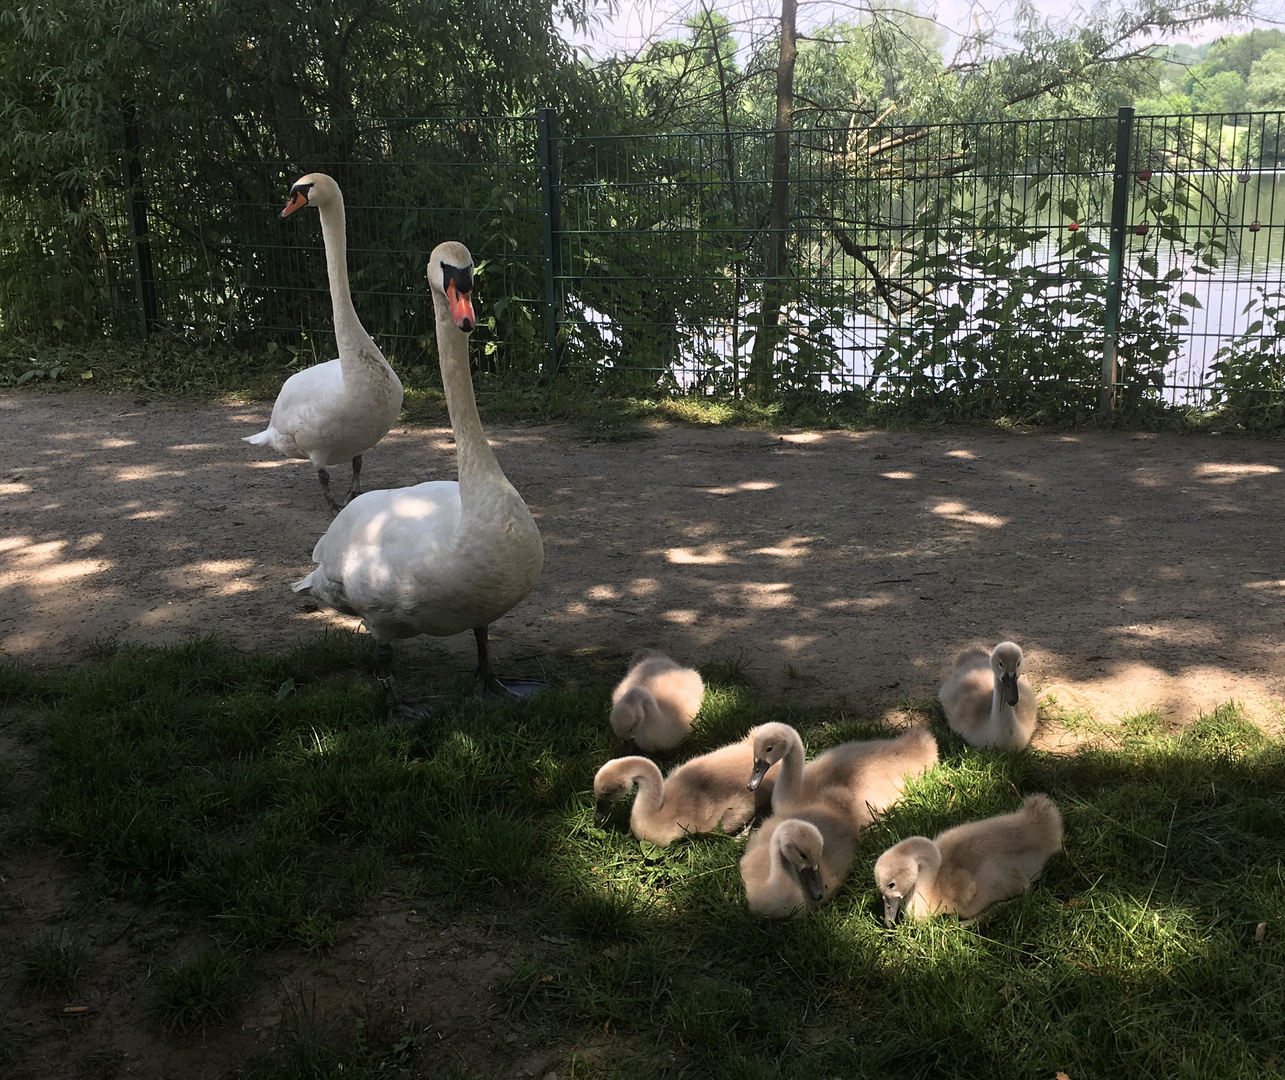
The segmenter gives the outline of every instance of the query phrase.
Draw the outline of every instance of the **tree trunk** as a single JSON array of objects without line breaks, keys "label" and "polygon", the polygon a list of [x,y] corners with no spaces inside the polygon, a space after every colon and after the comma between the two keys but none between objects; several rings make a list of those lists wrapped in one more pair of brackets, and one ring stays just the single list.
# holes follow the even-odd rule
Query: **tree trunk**
[{"label": "tree trunk", "polygon": [[785,279],[788,273],[789,177],[791,151],[793,84],[797,47],[796,19],[797,0],[782,0],[780,50],[777,74],[777,106],[766,256],[766,277],[749,373],[751,388],[760,396],[770,395],[773,385],[773,356],[781,339],[780,316],[785,293]]}]

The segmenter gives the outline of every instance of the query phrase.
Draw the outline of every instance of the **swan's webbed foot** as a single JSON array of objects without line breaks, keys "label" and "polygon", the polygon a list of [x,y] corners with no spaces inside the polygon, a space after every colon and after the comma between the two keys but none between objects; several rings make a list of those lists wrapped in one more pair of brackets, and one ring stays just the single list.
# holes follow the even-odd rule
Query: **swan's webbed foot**
[{"label": "swan's webbed foot", "polygon": [[488,675],[478,672],[478,678],[473,695],[480,701],[517,702],[530,697],[542,690],[551,688],[552,684],[542,680],[514,678],[501,678],[492,674]]},{"label": "swan's webbed foot", "polygon": [[409,726],[432,714],[435,707],[434,702],[410,702],[399,700],[395,702],[386,702],[385,711],[385,723],[396,726]]},{"label": "swan's webbed foot", "polygon": [[404,726],[412,724],[430,715],[438,705],[447,699],[437,697],[415,702],[405,701],[398,694],[395,687],[393,673],[393,650],[390,644],[382,643],[377,645],[377,663],[376,678],[384,686],[385,698],[384,720],[390,724]]},{"label": "swan's webbed foot", "polygon": [[484,626],[474,630],[478,651],[477,682],[473,696],[482,701],[516,702],[526,699],[542,690],[550,688],[552,684],[543,680],[497,677],[492,670],[489,657],[488,627]]},{"label": "swan's webbed foot", "polygon": [[337,502],[332,493],[330,486],[330,479],[328,471],[324,467],[317,470],[317,474],[323,491],[324,496],[328,504],[334,513],[338,514],[342,508],[341,504]]}]

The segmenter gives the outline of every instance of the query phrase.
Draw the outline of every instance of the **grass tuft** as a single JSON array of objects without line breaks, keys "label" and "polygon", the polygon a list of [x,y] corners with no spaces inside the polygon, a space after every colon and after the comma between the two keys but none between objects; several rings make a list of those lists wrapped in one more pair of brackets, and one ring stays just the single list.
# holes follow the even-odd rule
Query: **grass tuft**
[{"label": "grass tuft", "polygon": [[161,981],[152,999],[152,1011],[167,1034],[188,1034],[206,1029],[209,1025],[226,1022],[242,999],[243,989],[240,960],[217,946],[205,952],[196,959],[173,968]]},{"label": "grass tuft", "polygon": [[66,993],[74,988],[82,972],[87,953],[86,947],[82,941],[61,931],[43,933],[23,952],[24,982],[31,988],[42,993]]}]

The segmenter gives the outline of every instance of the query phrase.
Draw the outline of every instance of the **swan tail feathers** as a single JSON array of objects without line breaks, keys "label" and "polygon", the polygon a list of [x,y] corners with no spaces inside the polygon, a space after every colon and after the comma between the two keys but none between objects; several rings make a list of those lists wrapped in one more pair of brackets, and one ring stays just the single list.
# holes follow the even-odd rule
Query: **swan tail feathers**
[{"label": "swan tail feathers", "polygon": [[298,581],[292,583],[291,588],[296,593],[306,593],[311,594],[313,574],[316,572],[314,571]]},{"label": "swan tail feathers", "polygon": [[270,427],[263,431],[250,436],[243,437],[243,440],[252,445],[267,445],[271,444],[276,432],[274,428]]}]

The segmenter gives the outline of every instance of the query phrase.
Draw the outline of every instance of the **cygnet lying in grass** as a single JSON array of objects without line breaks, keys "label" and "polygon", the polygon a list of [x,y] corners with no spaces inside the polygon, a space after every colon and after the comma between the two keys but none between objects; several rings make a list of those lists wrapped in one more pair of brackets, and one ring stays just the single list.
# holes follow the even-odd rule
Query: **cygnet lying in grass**
[{"label": "cygnet lying in grass", "polygon": [[613,693],[613,706],[610,723],[618,738],[632,750],[638,749],[648,753],[673,749],[690,733],[692,721],[700,709],[704,693],[703,680],[696,670],[683,667],[661,653],[642,656],[630,669]]},{"label": "cygnet lying in grass", "polygon": [[875,864],[874,877],[884,899],[886,925],[892,926],[900,910],[919,920],[934,914],[956,913],[962,920],[973,919],[994,905],[1026,890],[1042,870],[1048,858],[1061,847],[1062,821],[1055,804],[1043,794],[1026,797],[1019,811],[965,824],[944,832],[933,841],[919,836],[908,838],[884,852]]},{"label": "cygnet lying in grass", "polygon": [[627,794],[633,786],[639,787],[630,816],[630,829],[635,837],[663,846],[689,833],[709,833],[720,827],[728,834],[739,832],[759,813],[768,810],[776,773],[769,774],[758,791],[747,790],[744,779],[753,762],[749,738],[696,757],[674,769],[664,781],[658,768],[650,759],[634,756],[614,759],[602,767],[595,776],[594,789],[597,802],[595,821],[601,824],[611,803]]},{"label": "cygnet lying in grass", "polygon": [[770,817],[750,839],[740,865],[749,907],[753,912],[777,918],[798,917],[831,897],[847,875],[854,859],[855,833],[842,815],[823,807],[804,807],[798,817]]},{"label": "cygnet lying in grass", "polygon": [[1035,691],[1021,673],[1024,661],[1023,652],[1017,644],[1005,640],[988,653],[980,649],[972,649],[960,656],[939,692],[939,697],[950,727],[971,745],[1019,751],[1028,746],[1036,725],[1037,705]]},{"label": "cygnet lying in grass", "polygon": [[792,726],[774,722],[751,729],[755,761],[749,781],[750,788],[778,761],[781,769],[771,802],[776,816],[792,816],[800,806],[823,804],[843,814],[856,832],[863,828],[900,797],[908,780],[932,768],[939,760],[935,739],[924,727],[911,728],[895,738],[848,742],[828,750],[805,765],[802,739]]}]

